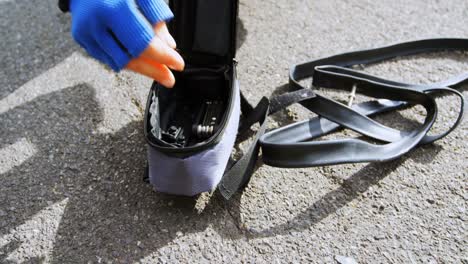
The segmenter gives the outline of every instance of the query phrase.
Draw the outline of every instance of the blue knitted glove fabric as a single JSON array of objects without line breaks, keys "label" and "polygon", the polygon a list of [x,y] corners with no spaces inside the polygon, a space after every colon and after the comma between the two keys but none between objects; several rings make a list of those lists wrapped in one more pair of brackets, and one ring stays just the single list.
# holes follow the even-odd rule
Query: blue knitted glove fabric
[{"label": "blue knitted glove fabric", "polygon": [[163,0],[71,0],[70,5],[70,11],[72,15],[72,36],[91,56],[108,65],[115,71],[119,71],[125,67],[131,59],[139,56],[148,46],[154,36],[153,26],[160,21],[166,21],[172,18],[173,14],[167,5]]}]

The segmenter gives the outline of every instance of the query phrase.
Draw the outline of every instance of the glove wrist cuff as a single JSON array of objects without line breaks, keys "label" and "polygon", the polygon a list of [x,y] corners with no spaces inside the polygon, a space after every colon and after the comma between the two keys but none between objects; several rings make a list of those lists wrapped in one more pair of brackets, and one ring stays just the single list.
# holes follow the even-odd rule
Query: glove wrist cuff
[{"label": "glove wrist cuff", "polygon": [[149,21],[153,26],[159,22],[164,21],[171,20],[174,16],[171,10],[167,4],[163,1],[139,1],[138,4]]}]

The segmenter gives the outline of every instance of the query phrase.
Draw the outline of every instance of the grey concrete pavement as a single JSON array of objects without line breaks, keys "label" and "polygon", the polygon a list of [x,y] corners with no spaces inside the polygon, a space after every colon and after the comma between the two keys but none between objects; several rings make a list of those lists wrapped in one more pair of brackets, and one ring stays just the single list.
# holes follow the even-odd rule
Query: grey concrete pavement
[{"label": "grey concrete pavement", "polygon": [[[142,110],[151,80],[127,72],[117,75],[84,55],[70,37],[69,15],[60,14],[54,0],[0,0],[0,263],[120,263],[191,262],[275,263],[290,262],[335,263],[342,256],[361,263],[468,263],[467,240],[468,125],[465,121],[454,133],[432,145],[421,147],[402,158],[385,164],[362,164],[303,169],[281,169],[260,165],[247,189],[227,203],[217,196],[203,195],[197,199],[177,198],[156,193],[141,180],[145,165],[145,143],[142,133]],[[288,69],[292,64],[346,51],[380,46],[397,42],[432,37],[468,37],[468,2],[463,0],[367,1],[357,0],[339,1],[241,0],[240,11],[239,76],[242,87],[252,102],[279,91],[286,82]],[[468,70],[468,54],[447,52],[395,60],[365,68],[368,72],[393,79],[421,83],[436,81]],[[378,120],[395,127],[410,128],[423,118],[418,108],[380,116]],[[442,106],[438,129],[445,127],[459,104],[449,96],[438,99]],[[271,121],[281,125],[291,122],[291,115],[305,119],[308,115],[302,108],[294,106],[287,112],[277,114]],[[467,85],[460,88],[467,96]]]}]

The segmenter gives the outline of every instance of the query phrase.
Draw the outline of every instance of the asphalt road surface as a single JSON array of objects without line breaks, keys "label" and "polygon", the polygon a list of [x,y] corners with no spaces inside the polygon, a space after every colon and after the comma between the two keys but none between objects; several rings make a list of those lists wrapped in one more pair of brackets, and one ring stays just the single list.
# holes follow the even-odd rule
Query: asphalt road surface
[{"label": "asphalt road surface", "polygon": [[[117,75],[86,56],[70,37],[70,16],[59,13],[55,0],[0,0],[0,263],[152,263],[156,262],[297,263],[468,263],[467,238],[468,125],[465,121],[456,131],[437,143],[419,148],[400,159],[384,164],[361,164],[302,169],[279,169],[260,164],[247,189],[226,203],[216,195],[205,194],[196,199],[178,198],[156,193],[142,181],[146,147],[142,131],[142,111],[151,80],[127,72]],[[373,1],[369,0],[242,0],[240,6],[239,39],[237,57],[242,88],[253,104],[264,95],[280,92],[287,80],[288,68],[293,64],[337,53],[430,37],[468,37],[468,0]],[[468,70],[468,53],[445,52],[395,60],[365,68],[366,72],[397,80],[419,83],[434,82]],[[378,120],[395,127],[412,128],[423,119],[421,108],[380,116]],[[285,124],[311,115],[295,106],[271,118],[272,126]],[[458,106],[453,97],[438,98],[442,108],[438,128],[448,125]],[[468,86],[460,88],[466,96]]]}]

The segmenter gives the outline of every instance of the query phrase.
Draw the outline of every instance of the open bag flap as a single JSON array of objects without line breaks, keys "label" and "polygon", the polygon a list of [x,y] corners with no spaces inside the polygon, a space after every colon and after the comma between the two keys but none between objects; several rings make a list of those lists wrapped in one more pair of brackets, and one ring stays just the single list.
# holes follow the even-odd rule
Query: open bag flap
[{"label": "open bag flap", "polygon": [[169,31],[176,40],[179,51],[185,59],[187,65],[203,66],[208,67],[215,65],[230,65],[235,57],[236,47],[236,27],[238,8],[238,0],[170,0],[169,4],[176,17],[169,23]]}]

